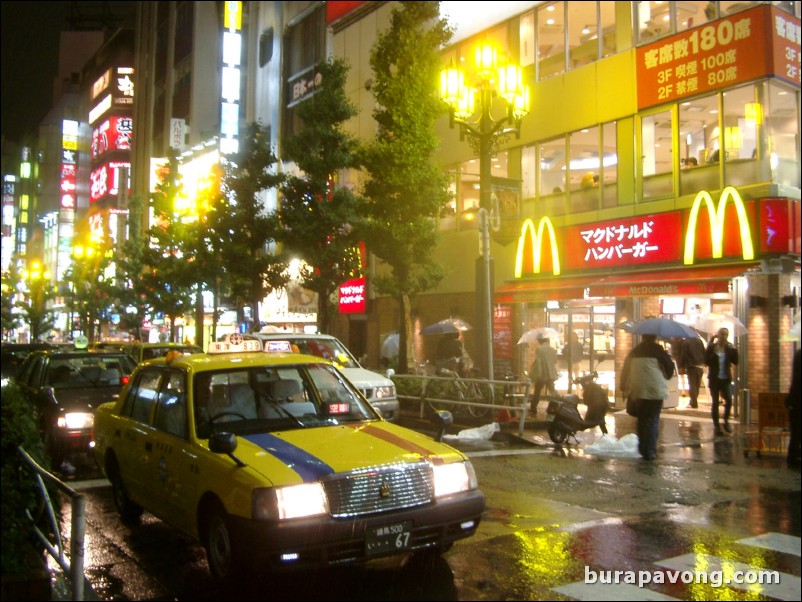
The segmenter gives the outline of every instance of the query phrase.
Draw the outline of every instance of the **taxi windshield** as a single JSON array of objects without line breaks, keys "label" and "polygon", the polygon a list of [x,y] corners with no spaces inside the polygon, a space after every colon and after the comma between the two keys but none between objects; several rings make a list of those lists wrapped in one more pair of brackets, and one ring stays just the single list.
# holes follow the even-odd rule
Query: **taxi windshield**
[{"label": "taxi windshield", "polygon": [[242,368],[231,367],[223,370],[202,372],[195,376],[194,389],[196,431],[199,437],[207,438],[214,432],[228,431],[238,434],[246,434],[313,427],[374,419],[378,417],[375,412],[352,386],[332,366],[320,364],[269,366]]}]

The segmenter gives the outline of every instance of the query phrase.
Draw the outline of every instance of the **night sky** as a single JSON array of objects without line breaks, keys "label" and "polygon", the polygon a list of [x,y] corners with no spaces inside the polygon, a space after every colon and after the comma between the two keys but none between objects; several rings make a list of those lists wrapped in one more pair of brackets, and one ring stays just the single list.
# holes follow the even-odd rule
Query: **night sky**
[{"label": "night sky", "polygon": [[58,61],[59,33],[67,27],[67,18],[70,8],[70,2],[5,2],[0,2],[2,30],[2,88],[0,94],[2,98],[2,137],[18,142],[23,134],[36,132],[38,124],[52,105],[52,83],[57,73]]}]

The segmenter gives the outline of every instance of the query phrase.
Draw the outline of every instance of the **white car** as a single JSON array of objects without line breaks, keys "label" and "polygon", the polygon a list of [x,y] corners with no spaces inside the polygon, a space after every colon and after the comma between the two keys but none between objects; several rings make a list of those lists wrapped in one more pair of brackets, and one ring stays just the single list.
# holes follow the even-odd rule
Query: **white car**
[{"label": "white car", "polygon": [[393,422],[397,420],[399,409],[399,404],[394,383],[388,378],[378,373],[363,368],[354,356],[341,341],[331,335],[295,333],[249,333],[242,335],[243,339],[259,340],[263,346],[269,341],[288,341],[295,351],[324,358],[335,363],[341,371],[360,391],[371,404],[386,420]]}]

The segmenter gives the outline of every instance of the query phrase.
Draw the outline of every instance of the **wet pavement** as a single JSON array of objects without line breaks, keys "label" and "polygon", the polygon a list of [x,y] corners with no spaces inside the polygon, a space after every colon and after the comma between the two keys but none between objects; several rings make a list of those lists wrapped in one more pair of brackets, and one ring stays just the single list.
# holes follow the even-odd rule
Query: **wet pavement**
[{"label": "wet pavement", "polygon": [[[580,433],[567,445],[557,447],[547,438],[545,413],[537,413],[520,436],[517,422],[504,422],[490,441],[451,440],[470,456],[486,499],[486,510],[476,536],[459,542],[442,559],[411,559],[395,565],[321,571],[299,577],[258,582],[234,591],[221,589],[209,576],[202,548],[147,514],[141,527],[132,532],[119,524],[107,484],[102,481],[84,481],[88,498],[86,568],[95,600],[223,600],[246,599],[301,600],[382,600],[685,599],[800,600],[800,536],[802,529],[799,469],[788,469],[782,452],[765,449],[758,455],[749,428],[737,425],[732,436],[715,437],[708,407],[697,410],[672,410],[662,412],[656,461],[649,462],[627,452],[589,453],[602,436],[598,428]],[[714,575],[731,580],[734,570],[776,570],[780,584],[711,584]],[[609,435],[619,440],[635,431],[636,419],[616,410],[607,419]],[[401,418],[402,424],[429,433],[431,426],[409,410]],[[630,576],[650,583],[612,583],[615,572],[631,571]],[[449,434],[483,425],[455,424]]]}]

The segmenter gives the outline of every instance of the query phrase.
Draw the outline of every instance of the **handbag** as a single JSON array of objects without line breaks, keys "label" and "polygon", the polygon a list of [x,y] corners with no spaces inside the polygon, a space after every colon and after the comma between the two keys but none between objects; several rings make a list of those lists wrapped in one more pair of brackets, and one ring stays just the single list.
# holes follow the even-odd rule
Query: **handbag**
[{"label": "handbag", "polygon": [[626,402],[626,411],[629,416],[637,417],[638,415],[639,404],[637,399],[632,397],[633,396],[628,396]]}]

